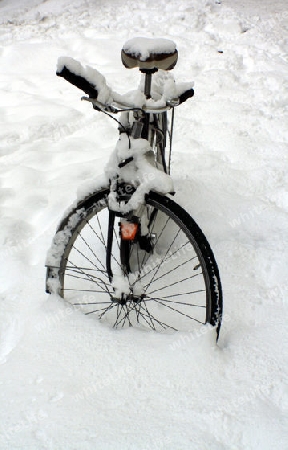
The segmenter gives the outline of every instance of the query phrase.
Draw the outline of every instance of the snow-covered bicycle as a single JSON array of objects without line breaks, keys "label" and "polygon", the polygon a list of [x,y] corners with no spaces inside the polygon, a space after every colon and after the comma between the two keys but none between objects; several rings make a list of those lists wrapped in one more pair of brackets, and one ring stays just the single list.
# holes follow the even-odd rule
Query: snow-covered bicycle
[{"label": "snow-covered bicycle", "polygon": [[222,309],[222,292],[218,268],[212,251],[202,231],[186,211],[171,199],[174,189],[170,173],[174,109],[179,105],[194,95],[193,83],[176,84],[170,70],[174,68],[178,58],[178,53],[174,42],[166,39],[133,38],[124,44],[121,55],[123,64],[128,68],[139,67],[142,76],[139,89],[121,96],[109,88],[104,77],[95,69],[85,66],[71,58],[63,57],[58,59],[57,74],[88,94],[83,99],[90,102],[95,110],[106,114],[118,122],[119,138],[115,149],[111,156],[102,179],[95,182],[69,210],[61,221],[47,256],[47,269],[46,290],[50,293],[56,293],[88,314],[95,314],[115,327],[140,326],[158,331],[173,330],[190,331],[205,324],[214,326],[218,337],[221,323]]}]

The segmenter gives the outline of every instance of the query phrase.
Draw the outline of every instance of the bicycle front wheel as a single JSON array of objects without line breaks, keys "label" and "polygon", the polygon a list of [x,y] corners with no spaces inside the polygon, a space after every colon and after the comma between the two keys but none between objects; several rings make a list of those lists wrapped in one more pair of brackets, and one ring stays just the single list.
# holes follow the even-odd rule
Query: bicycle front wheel
[{"label": "bicycle front wheel", "polygon": [[[218,336],[221,323],[222,309],[222,292],[218,268],[212,251],[202,231],[186,211],[169,198],[152,192],[146,198],[146,213],[145,224],[147,233],[145,237],[147,245],[140,239],[131,242],[129,252],[131,272],[121,281],[132,294],[127,296],[125,301],[115,300],[115,289],[110,282],[106,270],[108,219],[108,198],[109,190],[105,189],[95,194],[78,205],[63,221],[54,239],[48,259],[47,285],[50,292],[55,290],[65,299],[88,315],[93,314],[115,327],[138,326],[149,328],[156,331],[167,331],[171,330],[192,331],[207,323],[216,328]],[[121,246],[119,228],[119,221],[116,217],[113,232],[114,236],[111,254],[111,264],[114,277],[121,276],[122,267],[120,253]]]}]

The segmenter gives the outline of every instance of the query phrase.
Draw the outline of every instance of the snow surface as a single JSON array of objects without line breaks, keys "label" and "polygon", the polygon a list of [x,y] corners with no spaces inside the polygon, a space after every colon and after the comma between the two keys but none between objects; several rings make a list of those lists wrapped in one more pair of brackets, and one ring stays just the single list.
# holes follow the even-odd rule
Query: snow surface
[{"label": "snow surface", "polygon": [[[287,321],[287,226],[288,204],[287,181],[287,0],[268,1],[160,0],[153,2],[146,0],[73,0],[0,0],[0,20],[1,214],[1,320],[0,325],[1,385],[0,450],[81,449],[118,450],[189,450],[288,450]],[[67,55],[102,72],[113,89],[124,92],[139,85],[138,70],[127,70],[121,65],[120,52],[123,44],[134,36],[161,37],[173,40],[177,45],[179,59],[173,74],[181,81],[195,79],[195,97],[177,109],[172,172],[177,193],[176,200],[188,210],[203,229],[215,253],[223,281],[225,316],[218,347],[214,345],[209,332],[199,335],[186,333],[166,335],[132,329],[118,331],[112,330],[44,293],[45,258],[59,219],[74,200],[80,184],[91,181],[102,173],[117,139],[117,125],[81,101],[78,90],[54,75],[57,57]]]}]

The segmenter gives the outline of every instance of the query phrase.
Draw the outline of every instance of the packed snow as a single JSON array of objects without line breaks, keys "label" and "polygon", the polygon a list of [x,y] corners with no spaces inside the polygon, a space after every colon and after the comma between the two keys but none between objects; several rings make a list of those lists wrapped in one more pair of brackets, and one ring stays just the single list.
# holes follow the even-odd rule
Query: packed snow
[{"label": "packed snow", "polygon": [[[0,381],[1,385],[0,450],[80,449],[85,450],[171,450],[288,450],[287,319],[287,229],[288,207],[287,178],[287,70],[288,14],[286,1],[228,0],[160,0],[153,2],[146,0],[68,0],[0,0],[0,20],[1,214],[1,262]],[[170,335],[133,329],[114,330],[70,307],[57,297],[45,294],[45,259],[59,220],[80,193],[99,183],[117,139],[117,124],[93,110],[89,103],[80,101],[81,91],[55,75],[57,59],[65,55],[104,74],[111,89],[123,94],[139,85],[139,71],[124,69],[120,56],[123,43],[137,36],[166,38],[176,43],[180,58],[173,72],[176,80],[189,83],[195,80],[195,97],[176,109],[172,171],[176,193],[175,200],[191,214],[203,230],[214,251],[220,270],[224,293],[224,319],[217,346],[208,327],[203,333],[177,333]]]}]

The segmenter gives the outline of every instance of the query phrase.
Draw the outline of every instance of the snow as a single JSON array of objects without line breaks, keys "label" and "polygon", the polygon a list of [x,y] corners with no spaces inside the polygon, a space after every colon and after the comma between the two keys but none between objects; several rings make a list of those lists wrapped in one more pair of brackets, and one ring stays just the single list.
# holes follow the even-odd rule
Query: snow
[{"label": "snow", "polygon": [[69,57],[59,57],[57,63],[57,68],[56,72],[59,73],[66,67],[69,71],[76,75],[84,78],[96,88],[98,94],[97,97],[98,100],[103,103],[107,103],[112,102],[112,93],[106,83],[105,77],[96,70],[88,66],[83,67],[80,62],[73,59]]},{"label": "snow", "polygon": [[145,61],[152,54],[165,53],[163,54],[170,53],[174,53],[176,49],[176,43],[168,39],[154,38],[137,37],[127,41],[123,46],[124,51],[128,53],[139,57],[141,61]]},{"label": "snow", "polygon": [[63,230],[57,231],[53,239],[51,248],[48,251],[46,260],[45,265],[53,267],[59,267],[64,250],[71,236],[71,229],[78,223],[79,219],[83,213],[84,209],[83,208],[77,210],[70,218],[66,228]]},{"label": "snow", "polygon": [[[1,316],[0,329],[1,381],[0,450],[47,449],[119,449],[284,450],[288,449],[287,320],[287,31],[287,1],[225,0],[165,1],[69,0],[1,0],[0,5],[0,66],[1,244]],[[78,191],[88,192],[103,172],[117,138],[117,124],[94,111],[88,103],[80,101],[81,92],[54,74],[57,58],[66,55],[104,74],[110,87],[122,93],[138,87],[138,70],[126,70],[122,65],[120,55],[123,43],[136,36],[160,36],[177,44],[179,59],[173,73],[177,82],[195,80],[195,97],[176,109],[172,171],[176,193],[175,200],[187,209],[204,231],[215,253],[223,283],[225,316],[218,346],[206,326],[199,334],[181,333],[165,335],[133,329],[114,331],[67,305],[57,297],[45,295],[45,258],[57,225],[64,212],[75,200]]]},{"label": "snow", "polygon": [[[136,189],[127,203],[119,205],[117,199],[118,195],[116,190],[111,190],[109,197],[109,205],[112,210],[119,211],[124,214],[138,209],[144,201],[145,197],[151,190],[162,194],[166,194],[174,192],[174,187],[172,178],[168,175],[155,167],[153,153],[146,139],[134,139],[129,137],[123,133],[120,137],[105,169],[106,176],[107,180],[114,180],[118,179],[120,183],[122,182],[131,183]],[[131,157],[133,154],[133,160],[119,171],[119,165],[122,161]]]}]

